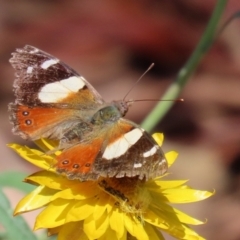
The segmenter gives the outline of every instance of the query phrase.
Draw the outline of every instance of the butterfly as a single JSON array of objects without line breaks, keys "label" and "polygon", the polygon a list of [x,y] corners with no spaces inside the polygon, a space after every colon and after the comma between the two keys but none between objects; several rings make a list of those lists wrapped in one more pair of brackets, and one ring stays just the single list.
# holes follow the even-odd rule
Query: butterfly
[{"label": "butterfly", "polygon": [[63,151],[56,158],[57,162],[54,167],[58,173],[65,175],[70,179],[78,179],[82,181],[92,180],[96,180],[101,177],[114,177],[118,178],[129,177],[136,177],[140,179],[150,179],[164,174],[167,170],[167,162],[162,150],[151,136],[138,125],[131,121],[123,118],[127,112],[129,107],[129,102],[123,100],[106,103],[92,85],[75,71],[58,59],[43,51],[31,46],[27,45],[24,47],[16,50],[12,55],[10,62],[15,70],[16,79],[13,85],[16,98],[14,103],[9,103],[10,121],[13,125],[13,133],[19,135],[24,139],[35,140],[42,138],[54,139],[59,141],[59,148]]}]

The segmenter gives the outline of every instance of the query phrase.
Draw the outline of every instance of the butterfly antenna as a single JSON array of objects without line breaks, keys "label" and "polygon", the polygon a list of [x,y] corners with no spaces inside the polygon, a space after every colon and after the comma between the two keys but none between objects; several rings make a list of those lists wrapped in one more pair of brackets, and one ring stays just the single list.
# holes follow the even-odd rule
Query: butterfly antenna
[{"label": "butterfly antenna", "polygon": [[142,99],[132,100],[128,100],[127,103],[131,103],[140,102],[145,101],[143,102],[150,101],[156,102],[163,101],[171,101],[178,102],[182,102],[185,100],[182,98],[178,98],[180,99]]},{"label": "butterfly antenna", "polygon": [[240,18],[240,11],[238,11],[236,12],[229,17],[223,24],[221,28],[220,28],[216,34],[215,39],[217,39],[230,24],[231,22],[232,24],[232,21],[238,18]]},{"label": "butterfly antenna", "polygon": [[133,85],[130,89],[126,94],[123,99],[123,102],[129,94],[140,81],[144,76],[148,72],[154,67],[154,63],[152,63],[148,68],[140,77]]}]

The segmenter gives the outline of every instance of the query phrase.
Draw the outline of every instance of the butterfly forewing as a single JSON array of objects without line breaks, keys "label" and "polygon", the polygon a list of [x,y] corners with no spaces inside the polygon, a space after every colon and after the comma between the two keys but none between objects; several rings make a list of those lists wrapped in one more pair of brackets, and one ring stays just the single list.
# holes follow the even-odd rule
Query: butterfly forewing
[{"label": "butterfly forewing", "polygon": [[[92,86],[84,78],[80,76],[72,69],[58,59],[34,47],[26,46],[24,48],[16,50],[12,55],[10,62],[16,71],[16,79],[14,83],[14,90],[16,97],[15,103],[9,104],[10,118],[11,123],[14,125],[13,132],[21,136],[26,139],[30,139],[34,140],[43,137],[48,137],[55,138],[60,140],[66,132],[80,122],[84,122],[88,120],[89,111],[103,104],[102,98]],[[78,113],[81,109],[81,114]]]},{"label": "butterfly forewing", "polygon": [[[16,103],[24,104],[30,106],[39,106],[48,103],[54,104],[60,102],[68,104],[76,104],[81,107],[81,106],[93,104],[95,103],[102,104],[104,101],[95,89],[81,76],[71,68],[58,59],[34,47],[28,45],[21,49],[17,49],[12,55],[10,62],[16,71],[16,79],[14,83],[14,89],[16,97]],[[73,99],[68,100],[71,94],[79,95],[77,101]],[[86,101],[86,97],[88,97],[88,101]]]}]

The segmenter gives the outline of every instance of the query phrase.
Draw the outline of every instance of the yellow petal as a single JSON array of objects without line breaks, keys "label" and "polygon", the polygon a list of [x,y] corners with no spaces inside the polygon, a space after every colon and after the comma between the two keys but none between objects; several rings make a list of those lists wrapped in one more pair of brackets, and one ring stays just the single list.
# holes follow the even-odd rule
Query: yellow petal
[{"label": "yellow petal", "polygon": [[69,200],[59,199],[55,201],[50,203],[37,217],[35,224],[34,229],[35,230],[42,228],[54,228],[64,224],[66,220],[66,217],[71,208],[76,204],[76,201],[74,200]]},{"label": "yellow petal", "polygon": [[206,191],[197,190],[193,189],[185,189],[178,188],[174,189],[166,189],[162,192],[169,202],[174,203],[186,203],[200,201],[205,199],[213,195],[213,193]]},{"label": "yellow petal", "polygon": [[127,230],[131,235],[135,237],[139,240],[148,240],[150,239],[147,234],[144,228],[143,227],[142,223],[138,222],[140,221],[136,219],[133,219],[133,217],[129,216],[126,214],[124,214],[124,224]]},{"label": "yellow petal", "polygon": [[110,228],[108,228],[106,232],[105,232],[103,236],[102,236],[97,240],[127,240],[126,236],[125,234],[122,238],[118,238],[116,235],[116,232],[114,231]]},{"label": "yellow petal", "polygon": [[165,220],[164,222],[164,219],[163,219],[154,212],[150,210],[149,210],[145,212],[143,216],[144,217],[144,221],[146,221],[148,223],[157,227],[165,229],[166,228],[164,224]]},{"label": "yellow petal", "polygon": [[52,195],[56,193],[56,190],[51,189],[47,188],[44,186],[39,186],[33,191],[24,197],[17,205],[14,212],[14,215],[34,210],[44,206],[45,205],[49,203],[52,196]]},{"label": "yellow petal", "polygon": [[107,208],[108,204],[108,203],[110,196],[104,193],[98,195],[98,199],[95,205],[95,206],[94,210],[93,215],[94,220],[97,221],[105,212]]},{"label": "yellow petal", "polygon": [[163,189],[175,188],[180,186],[186,183],[189,180],[172,180],[168,181],[158,180],[153,181],[155,180],[151,181],[150,181],[145,184],[149,190],[153,191],[162,192]]},{"label": "yellow petal", "polygon": [[[167,202],[159,201],[159,200],[155,195],[153,198],[152,205],[160,210],[162,215],[159,215],[159,219],[162,216],[164,216],[163,219],[169,219],[170,222],[172,218],[175,221],[179,221],[183,223],[189,224],[196,225],[204,224],[205,223],[192,217],[174,208],[166,203]],[[155,212],[157,212],[156,209]],[[153,209],[155,209],[154,207]]]},{"label": "yellow petal", "polygon": [[154,133],[152,136],[159,146],[161,147],[164,139],[164,135],[161,133]]},{"label": "yellow petal", "polygon": [[148,235],[150,240],[164,240],[164,238],[160,231],[150,224],[148,223],[144,223],[144,227]]},{"label": "yellow petal", "polygon": [[97,199],[98,198],[94,197],[89,199],[79,201],[78,199],[74,205],[72,207],[69,211],[66,216],[66,222],[78,221],[83,220],[90,216],[93,212],[94,211],[94,207],[97,201]]},{"label": "yellow petal", "polygon": [[[195,231],[190,228],[185,224],[180,222],[176,215],[170,212],[160,210],[156,209],[153,209],[153,211],[149,210],[145,215],[144,213],[144,220],[150,224],[151,224],[167,232],[171,235],[178,239],[188,239],[192,240],[197,239],[203,239],[202,237],[198,235]],[[162,209],[165,209],[165,206],[163,206]]]},{"label": "yellow petal", "polygon": [[41,151],[47,152],[47,151],[56,149],[59,145],[59,141],[47,139],[42,138],[34,141],[37,146],[43,150]]},{"label": "yellow petal", "polygon": [[[173,220],[175,221],[179,221],[179,220],[173,207],[169,205],[167,199],[162,196],[162,195],[154,193],[151,193],[152,197],[151,207],[150,205],[151,210],[155,209],[154,210],[155,214],[156,213],[160,215],[158,217],[162,219],[161,221],[169,221]],[[160,210],[158,212],[156,209],[156,208]],[[160,195],[161,197],[157,196]],[[155,208],[152,208],[153,207]]]},{"label": "yellow petal", "polygon": [[201,221],[188,215],[183,212],[182,212],[175,208],[172,209],[175,211],[175,212],[179,220],[184,223],[194,225],[200,225],[206,223],[206,222]]},{"label": "yellow petal", "polygon": [[[163,219],[164,215],[162,214],[161,218],[159,213],[156,214],[155,212],[149,210],[145,215],[144,213],[144,220],[150,224],[160,228],[161,229],[167,232],[168,232],[175,237],[176,237],[179,239],[184,239],[185,234],[184,231],[183,224],[182,224],[179,222],[169,218]],[[168,219],[167,220],[167,221],[164,220]]]},{"label": "yellow petal", "polygon": [[50,156],[48,156],[42,152],[34,149],[31,149],[27,147],[16,144],[9,144],[7,145],[11,148],[16,152],[23,158],[29,162],[40,168],[54,172],[55,170],[51,168],[55,162],[55,160]]},{"label": "yellow petal", "polygon": [[52,198],[52,200],[54,200],[58,198],[69,199],[76,199],[81,200],[85,199],[90,198],[96,195],[100,192],[100,189],[95,182],[79,182],[79,181],[74,185],[70,187],[72,188],[68,188],[55,194]]},{"label": "yellow petal", "polygon": [[93,215],[91,215],[87,218],[84,221],[83,227],[86,234],[90,239],[97,239],[103,235],[107,230],[109,226],[109,221],[108,214],[104,213],[99,219],[100,220],[95,221]]},{"label": "yellow petal", "polygon": [[110,225],[111,229],[113,229],[116,233],[116,234],[119,239],[122,238],[125,234],[126,236],[126,230],[124,226],[124,218],[123,214],[118,208],[114,208],[110,215]]},{"label": "yellow petal", "polygon": [[116,203],[116,200],[111,197],[108,199],[107,210],[107,212],[110,213],[111,213],[111,212],[113,209]]},{"label": "yellow petal", "polygon": [[62,225],[64,226],[61,229],[61,230],[58,235],[58,240],[89,240],[89,239],[85,233],[84,234],[83,227],[83,221],[79,221],[81,222],[73,222]]},{"label": "yellow petal", "polygon": [[165,156],[168,163],[168,167],[170,167],[175,161],[178,155],[178,153],[174,151],[170,151],[170,152],[165,153]]},{"label": "yellow petal", "polygon": [[[194,240],[204,240],[206,239],[196,233],[193,229],[190,228],[186,225],[183,226],[184,231],[184,235],[183,239]],[[170,231],[169,232],[170,234]]]},{"label": "yellow petal", "polygon": [[25,180],[28,182],[28,181],[36,183],[40,185],[44,185],[49,188],[61,190],[72,187],[73,186],[79,184],[79,181],[75,180],[70,180],[63,176],[47,171],[39,171],[41,172],[37,172],[27,177]]}]

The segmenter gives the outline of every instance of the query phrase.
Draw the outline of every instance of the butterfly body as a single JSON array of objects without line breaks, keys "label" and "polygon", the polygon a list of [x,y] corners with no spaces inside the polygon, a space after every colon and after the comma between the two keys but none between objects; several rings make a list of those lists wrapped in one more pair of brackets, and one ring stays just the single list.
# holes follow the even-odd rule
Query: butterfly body
[{"label": "butterfly body", "polygon": [[40,138],[47,138],[59,140],[59,147],[63,151],[57,158],[56,170],[71,179],[88,180],[94,180],[100,177],[133,177],[137,176],[141,179],[145,178],[147,179],[162,175],[167,169],[167,163],[161,149],[156,143],[153,138],[136,124],[122,117],[128,112],[129,103],[123,100],[106,103],[92,86],[81,76],[72,69],[58,59],[36,48],[30,46],[26,46],[16,51],[10,61],[16,72],[16,79],[14,83],[14,89],[16,97],[16,102],[9,104],[10,120],[13,125],[13,132],[25,139],[36,140]]}]

